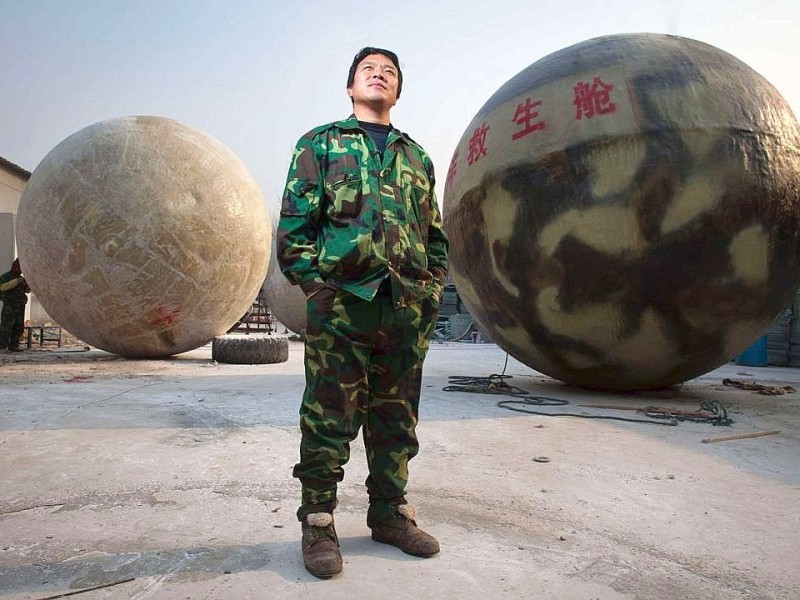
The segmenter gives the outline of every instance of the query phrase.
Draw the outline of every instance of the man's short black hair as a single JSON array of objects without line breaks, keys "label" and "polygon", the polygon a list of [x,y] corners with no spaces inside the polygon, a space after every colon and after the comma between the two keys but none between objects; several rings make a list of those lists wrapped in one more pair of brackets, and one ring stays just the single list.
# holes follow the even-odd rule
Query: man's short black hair
[{"label": "man's short black hair", "polygon": [[397,97],[399,98],[402,88],[403,78],[397,55],[393,52],[388,50],[374,47],[365,47],[358,52],[354,58],[348,74],[347,85],[347,89],[352,88],[354,81],[355,73],[358,66],[367,56],[374,54],[380,54],[390,59],[393,63],[397,70],[398,83],[397,90]]}]

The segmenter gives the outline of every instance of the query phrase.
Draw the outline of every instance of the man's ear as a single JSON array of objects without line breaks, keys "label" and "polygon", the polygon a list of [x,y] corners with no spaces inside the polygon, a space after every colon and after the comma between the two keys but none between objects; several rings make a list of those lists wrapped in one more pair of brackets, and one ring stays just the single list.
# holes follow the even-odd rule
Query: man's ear
[{"label": "man's ear", "polygon": [[347,88],[347,92],[348,96],[352,98],[353,96],[352,88]]}]

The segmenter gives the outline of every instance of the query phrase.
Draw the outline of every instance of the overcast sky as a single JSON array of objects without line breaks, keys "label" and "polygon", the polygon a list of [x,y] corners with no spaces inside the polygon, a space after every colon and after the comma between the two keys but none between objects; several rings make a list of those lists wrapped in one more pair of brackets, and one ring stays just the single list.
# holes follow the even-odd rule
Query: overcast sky
[{"label": "overcast sky", "polygon": [[440,195],[452,152],[475,113],[504,82],[543,56],[589,38],[625,32],[661,32],[689,37],[717,46],[744,61],[770,81],[800,115],[800,0],[650,0],[558,1],[486,0],[375,2],[335,0],[0,0],[0,156],[32,171],[54,146],[77,130],[102,120],[129,115],[154,115],[172,118],[200,129],[226,143],[254,174],[271,209],[278,205],[291,151],[298,137],[312,127],[350,115],[351,107],[345,92],[346,76],[353,55],[364,45],[384,46],[398,53],[404,74],[403,94],[391,117],[394,125],[407,132],[430,152],[437,170]]}]

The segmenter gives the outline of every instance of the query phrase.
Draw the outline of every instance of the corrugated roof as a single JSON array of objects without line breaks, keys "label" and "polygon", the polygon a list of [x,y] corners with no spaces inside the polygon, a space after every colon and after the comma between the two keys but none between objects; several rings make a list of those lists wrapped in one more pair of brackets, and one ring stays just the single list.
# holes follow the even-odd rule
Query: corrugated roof
[{"label": "corrugated roof", "polygon": [[7,160],[0,156],[0,166],[14,173],[22,178],[27,181],[30,177],[32,173],[25,169]]}]

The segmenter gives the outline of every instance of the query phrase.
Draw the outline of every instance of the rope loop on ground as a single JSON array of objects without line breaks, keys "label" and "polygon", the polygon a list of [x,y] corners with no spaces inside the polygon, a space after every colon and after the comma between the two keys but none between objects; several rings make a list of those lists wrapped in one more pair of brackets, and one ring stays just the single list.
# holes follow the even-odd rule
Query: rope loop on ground
[{"label": "rope loop on ground", "polygon": [[726,407],[719,401],[701,401],[700,411],[688,411],[655,407],[636,409],[648,419],[642,419],[592,414],[542,411],[536,408],[568,405],[569,401],[550,397],[534,395],[518,387],[510,385],[505,381],[513,377],[504,374],[509,360],[507,352],[502,374],[492,374],[487,377],[454,375],[449,377],[450,384],[444,387],[442,391],[451,392],[477,393],[509,396],[513,399],[499,400],[496,406],[517,412],[541,416],[556,417],[573,417],[603,420],[611,420],[656,425],[676,426],[682,421],[703,422],[718,426],[729,426],[734,421],[728,417]]}]

